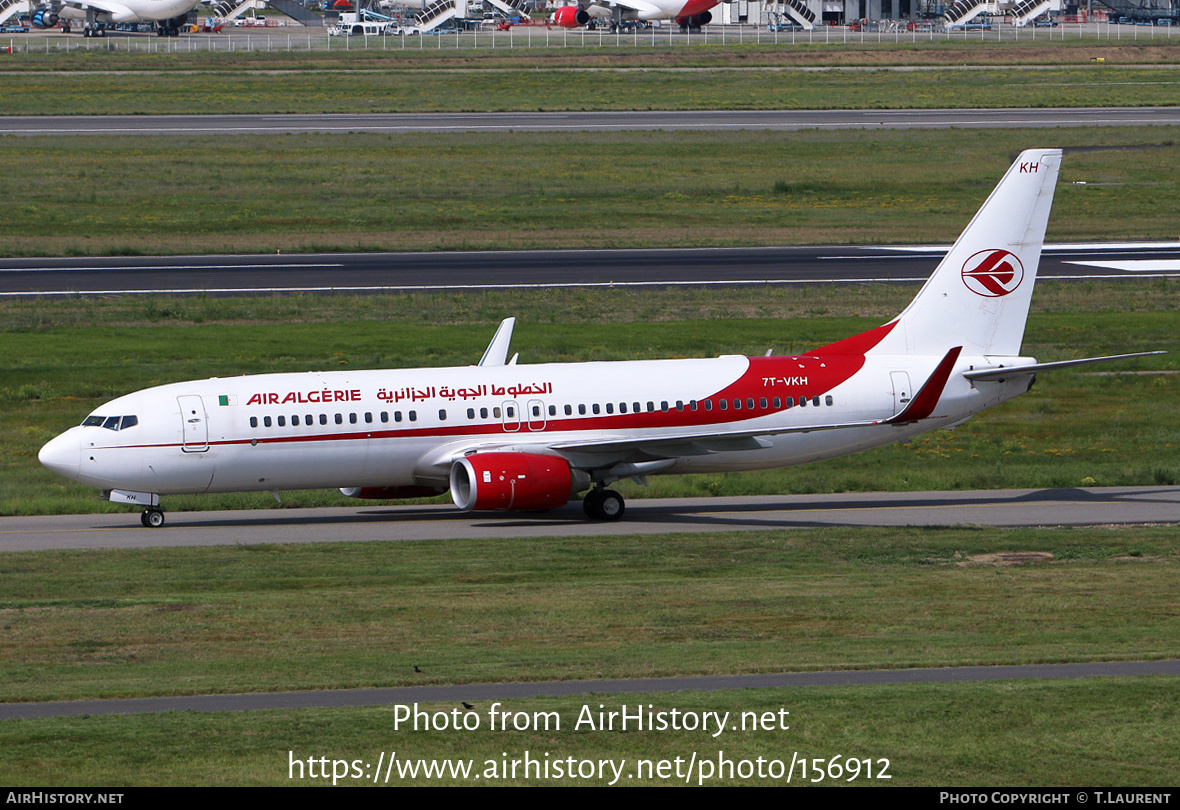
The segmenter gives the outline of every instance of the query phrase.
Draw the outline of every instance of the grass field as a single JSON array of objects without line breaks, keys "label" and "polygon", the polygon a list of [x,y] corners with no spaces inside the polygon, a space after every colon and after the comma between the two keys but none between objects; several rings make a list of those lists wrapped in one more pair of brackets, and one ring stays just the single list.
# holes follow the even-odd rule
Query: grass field
[{"label": "grass field", "polygon": [[970,70],[933,68],[925,71],[853,70],[836,69],[819,72],[786,68],[647,69],[635,71],[561,69],[547,70],[420,70],[398,65],[375,70],[226,71],[113,73],[105,70],[69,74],[68,81],[56,73],[0,73],[0,92],[6,100],[6,113],[28,115],[85,114],[179,114],[195,112],[194,98],[200,98],[200,113],[329,113],[608,110],[878,109],[905,108],[1126,106],[1172,106],[1180,95],[1180,67],[1086,64],[1028,70],[1002,68]]},{"label": "grass field", "polygon": [[[17,701],[543,680],[1169,658],[1180,640],[1175,591],[1176,527],[1035,530],[864,528],[559,539],[525,539],[5,553],[0,559],[4,584],[0,700]],[[1053,561],[1013,565],[995,560],[997,552],[1051,553]]]},{"label": "grass field", "polygon": [[[333,773],[333,760],[359,761],[375,771],[381,754],[397,753],[400,760],[472,760],[478,779],[392,777],[389,785],[514,784],[558,785],[610,783],[613,770],[603,779],[550,779],[493,777],[488,769],[528,753],[537,761],[614,759],[623,769],[620,784],[695,785],[701,781],[699,769],[686,781],[675,769],[687,774],[692,755],[735,762],[763,760],[765,770],[790,767],[793,757],[860,759],[860,777],[823,778],[822,786],[1123,787],[1173,784],[1178,753],[1174,728],[1180,708],[1173,678],[1123,678],[1074,681],[838,688],[778,689],[509,701],[499,708],[517,712],[554,712],[562,722],[561,731],[488,731],[487,705],[478,705],[484,730],[462,733],[394,730],[394,707],[217,714],[178,713],[6,722],[0,725],[0,763],[8,785],[130,786],[139,785],[331,785],[332,778],[311,778],[307,757],[327,757],[326,771]],[[582,708],[616,710],[651,705],[655,711],[789,712],[790,730],[729,732],[715,739],[702,732],[596,732],[572,730]],[[704,784],[783,785],[786,779],[744,778],[704,779]],[[670,777],[638,778],[640,763],[667,760]],[[797,766],[791,784],[809,784],[816,776],[813,768],[804,782]],[[346,776],[338,785],[367,785],[372,780]],[[451,712],[455,705],[423,705],[422,710]],[[865,758],[872,759],[874,779],[866,778]],[[302,780],[290,760],[304,760]],[[885,758],[889,780],[878,779]]]},{"label": "grass field", "polygon": [[948,243],[962,229],[1016,154],[1034,144],[1068,147],[1049,231],[1050,240],[1178,238],[1175,210],[1180,210],[1180,179],[1159,167],[1180,164],[1180,145],[1170,127],[1035,130],[965,130],[864,132],[614,133],[414,135],[159,137],[87,137],[85,151],[68,137],[0,139],[0,156],[7,168],[7,217],[0,226],[0,255],[98,255],[190,253],[806,244]]},{"label": "grass field", "polygon": [[[1174,587],[1177,536],[1175,527],[1044,530],[916,529],[835,529],[639,538],[425,542],[25,553],[0,555],[3,700],[16,700],[514,680],[1156,658],[1174,655],[1179,634]],[[894,785],[1168,784],[1176,762],[1174,678],[807,689],[507,701],[505,710],[558,712],[562,731],[413,733],[393,728],[391,708],[133,716],[19,721],[0,723],[0,765],[9,784],[280,784],[287,780],[288,754],[375,761],[379,751],[397,751],[402,758],[522,756],[652,758],[727,753],[731,758],[888,757]],[[624,703],[685,710],[790,711],[791,729],[710,737],[699,732],[603,733],[572,728],[582,705],[614,707]],[[997,551],[1052,553],[1054,561],[1008,565],[995,561]]]}]

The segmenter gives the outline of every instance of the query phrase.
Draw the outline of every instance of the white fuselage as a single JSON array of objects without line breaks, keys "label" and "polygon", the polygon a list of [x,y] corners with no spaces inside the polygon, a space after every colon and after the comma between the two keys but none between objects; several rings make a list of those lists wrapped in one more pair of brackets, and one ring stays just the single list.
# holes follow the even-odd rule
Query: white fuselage
[{"label": "white fuselage", "polygon": [[[99,488],[164,494],[347,487],[433,486],[445,490],[451,464],[465,453],[502,449],[559,454],[577,468],[593,471],[654,458],[650,451],[628,448],[626,441],[680,437],[690,447],[668,454],[658,473],[676,473],[760,469],[804,463],[847,454],[957,422],[1026,390],[1027,382],[969,383],[958,372],[994,363],[986,358],[960,358],[930,417],[908,424],[874,424],[898,413],[939,362],[939,356],[832,355],[586,363],[271,374],[163,385],[117,398],[45,446],[40,460],[60,474]],[[718,434],[811,426],[817,430],[765,436],[755,448],[715,449]],[[713,449],[691,450],[692,435],[713,436]]]}]

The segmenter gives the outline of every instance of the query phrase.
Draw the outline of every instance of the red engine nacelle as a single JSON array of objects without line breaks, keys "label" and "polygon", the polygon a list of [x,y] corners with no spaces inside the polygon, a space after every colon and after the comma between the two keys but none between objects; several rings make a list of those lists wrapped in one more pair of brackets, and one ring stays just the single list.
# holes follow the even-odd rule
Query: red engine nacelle
[{"label": "red engine nacelle", "polygon": [[586,25],[590,19],[590,15],[585,11],[575,6],[564,6],[556,10],[554,20],[557,25],[564,28],[575,28]]},{"label": "red engine nacelle", "polygon": [[545,510],[559,507],[567,503],[574,491],[575,476],[567,462],[562,457],[514,452],[490,452],[476,454],[463,458],[453,465],[450,475],[450,491],[455,504],[463,510]]}]

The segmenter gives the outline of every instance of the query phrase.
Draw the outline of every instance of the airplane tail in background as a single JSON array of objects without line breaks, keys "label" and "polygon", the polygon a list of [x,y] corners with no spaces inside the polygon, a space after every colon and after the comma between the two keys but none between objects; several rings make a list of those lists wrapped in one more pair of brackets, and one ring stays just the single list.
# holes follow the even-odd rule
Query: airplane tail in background
[{"label": "airplane tail in background", "polygon": [[892,323],[873,331],[884,335],[870,350],[879,354],[942,354],[950,347],[961,346],[963,355],[1015,356],[1019,355],[1062,154],[1060,149],[1033,149],[1021,153],[906,310]]}]

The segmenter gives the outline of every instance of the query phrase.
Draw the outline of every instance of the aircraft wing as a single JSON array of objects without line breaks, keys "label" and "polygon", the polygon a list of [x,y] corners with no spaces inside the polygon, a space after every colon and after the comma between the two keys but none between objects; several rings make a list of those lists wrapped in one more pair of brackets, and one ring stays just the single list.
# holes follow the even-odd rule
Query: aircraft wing
[{"label": "aircraft wing", "polygon": [[84,11],[89,10],[115,15],[136,16],[137,13],[126,5],[110,0],[59,0],[60,5],[76,8]]}]

